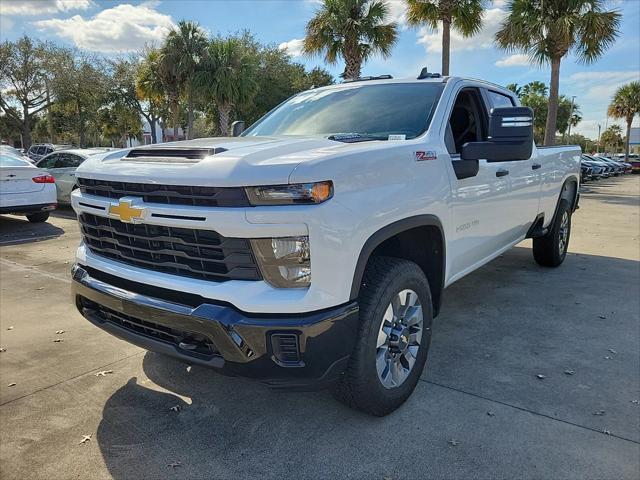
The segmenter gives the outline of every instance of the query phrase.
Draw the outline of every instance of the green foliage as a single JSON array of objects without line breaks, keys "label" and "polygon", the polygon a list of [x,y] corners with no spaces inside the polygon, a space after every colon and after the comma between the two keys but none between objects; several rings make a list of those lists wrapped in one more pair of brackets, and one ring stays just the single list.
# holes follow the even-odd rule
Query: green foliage
[{"label": "green foliage", "polygon": [[[547,86],[543,82],[535,81],[522,86],[515,84],[508,85],[507,88],[517,93],[523,106],[529,106],[534,112],[534,136],[537,144],[543,143],[549,99]],[[557,119],[557,132],[564,135],[568,128],[570,116],[572,127],[577,125],[582,119],[579,105],[575,102],[572,111],[571,104],[571,99],[561,95],[559,99],[559,103]]]},{"label": "green foliage", "polygon": [[611,103],[608,108],[608,114],[613,117],[626,120],[627,130],[625,144],[625,159],[629,152],[629,146],[631,126],[635,116],[640,114],[640,82],[634,81],[621,87],[617,90]]},{"label": "green foliage", "polygon": [[545,126],[545,144],[554,144],[559,103],[558,90],[561,59],[572,51],[581,63],[591,63],[600,57],[613,44],[619,33],[621,14],[615,11],[605,11],[605,0],[552,0],[546,1],[512,0],[508,5],[509,14],[494,37],[498,46],[508,51],[522,51],[529,55],[532,61],[542,65],[551,63],[551,74],[549,104]]},{"label": "green foliage", "polygon": [[390,57],[391,51],[397,40],[397,23],[384,21],[388,13],[388,6],[385,1],[375,0],[323,0],[319,9],[311,20],[307,23],[304,44],[304,52],[309,55],[323,55],[325,60],[334,65],[341,56],[345,62],[345,69],[342,75],[346,80],[360,77],[361,67],[372,55],[379,54],[386,58]]},{"label": "green foliage", "polygon": [[451,27],[465,37],[470,37],[480,32],[483,22],[484,11],[489,3],[485,0],[407,0],[407,20],[409,25],[418,26],[425,24],[432,29],[436,29],[442,24],[443,31],[442,42],[443,52],[442,75],[449,75],[450,31]]},{"label": "green foliage", "polygon": [[623,144],[622,132],[622,128],[618,125],[613,124],[609,127],[601,134],[600,139],[600,144],[605,152],[618,152],[620,148]]}]

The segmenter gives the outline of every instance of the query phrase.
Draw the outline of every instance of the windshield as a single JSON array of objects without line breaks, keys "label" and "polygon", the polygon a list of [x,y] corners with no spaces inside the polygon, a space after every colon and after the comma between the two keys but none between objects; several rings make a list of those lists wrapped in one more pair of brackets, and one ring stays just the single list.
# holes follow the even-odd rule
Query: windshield
[{"label": "windshield", "polygon": [[432,115],[444,87],[443,83],[423,83],[348,84],[333,88],[305,91],[291,98],[273,110],[246,131],[244,136],[313,135],[334,136],[335,139],[352,138],[388,140],[391,134],[394,140],[410,139],[418,136],[427,130]]}]

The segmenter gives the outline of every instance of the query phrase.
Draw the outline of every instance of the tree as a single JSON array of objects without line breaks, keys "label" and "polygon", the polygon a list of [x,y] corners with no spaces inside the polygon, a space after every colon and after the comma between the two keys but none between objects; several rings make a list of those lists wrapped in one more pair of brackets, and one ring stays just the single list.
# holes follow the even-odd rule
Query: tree
[{"label": "tree", "polygon": [[320,8],[306,26],[306,36],[304,40],[304,52],[308,55],[324,55],[325,60],[330,64],[335,64],[340,56],[345,60],[345,67],[342,75],[343,79],[355,79],[360,77],[363,63],[374,54],[380,54],[385,58],[389,57],[392,49],[397,40],[397,24],[393,22],[384,23],[388,12],[388,6],[386,2],[379,0],[323,0]]},{"label": "tree", "polygon": [[622,127],[614,124],[609,127],[601,134],[600,138],[600,142],[603,147],[605,152],[611,151],[615,151],[617,153],[619,144],[620,146],[623,142],[622,135]]},{"label": "tree", "polygon": [[19,126],[22,137],[23,147],[28,149],[32,142],[31,133],[37,114],[48,106],[47,97],[47,78],[49,74],[46,70],[47,45],[41,42],[35,42],[25,35],[15,42],[6,41],[0,45],[0,108],[3,114],[15,124]]},{"label": "tree", "polygon": [[171,119],[173,126],[173,138],[177,141],[180,125],[180,107],[181,81],[181,74],[178,68],[178,63],[180,52],[170,48],[165,44],[160,49],[156,61],[153,66],[165,92],[171,114]]},{"label": "tree", "polygon": [[[519,97],[522,105],[532,108],[534,115],[534,137],[537,145],[543,142],[546,123],[546,119],[549,106],[548,89],[544,83],[539,81],[534,81],[522,86],[512,84],[506,87],[515,92]],[[574,102],[572,112],[571,100],[562,94],[559,98],[559,104],[557,118],[557,132],[564,135],[568,128],[570,121],[572,126],[576,126],[582,119],[579,105]]]},{"label": "tree", "polygon": [[84,148],[88,145],[90,138],[92,144],[97,142],[100,129],[98,115],[98,111],[103,104],[109,89],[109,79],[105,63],[99,58],[79,50],[58,49],[55,54],[55,65],[54,73],[51,83],[51,88],[56,100],[56,105],[58,112],[64,112],[64,119],[66,130],[72,130],[75,134],[74,141]]},{"label": "tree", "polygon": [[251,101],[255,95],[257,86],[255,78],[257,67],[256,58],[237,37],[231,37],[226,39],[216,38],[210,41],[205,57],[195,76],[195,84],[205,97],[215,102],[218,113],[218,122],[220,133],[226,137],[229,132],[229,122],[231,110],[235,107],[241,106]]},{"label": "tree", "polygon": [[628,159],[629,153],[631,126],[635,115],[640,115],[640,82],[635,81],[622,86],[617,90],[611,103],[608,108],[608,113],[611,117],[624,119],[626,122],[625,159]]},{"label": "tree", "polygon": [[559,80],[561,59],[572,51],[580,62],[588,64],[600,57],[608,47],[613,44],[618,35],[621,16],[617,11],[604,11],[605,0],[557,0],[553,1],[531,0],[512,0],[508,5],[509,13],[495,37],[499,47],[509,51],[523,51],[529,54],[532,61],[541,65],[551,63],[551,73],[549,105],[545,127],[545,145],[554,145],[559,99]]},{"label": "tree", "polygon": [[195,73],[198,66],[202,60],[208,43],[206,33],[199,27],[197,23],[188,21],[180,21],[176,28],[172,29],[167,36],[163,48],[167,51],[167,55],[175,61],[175,71],[181,92],[185,95],[187,103],[188,115],[187,139],[193,139],[194,105],[194,90],[193,85]]},{"label": "tree", "polygon": [[442,23],[442,75],[449,75],[450,67],[451,29],[455,29],[465,37],[470,37],[478,33],[482,29],[484,11],[488,2],[484,0],[407,0],[407,20],[410,25],[417,26],[425,24],[432,29],[437,29]]},{"label": "tree", "polygon": [[158,143],[156,132],[156,124],[166,119],[168,115],[162,114],[169,110],[167,97],[162,79],[160,76],[158,63],[160,52],[156,49],[150,49],[143,54],[142,60],[138,65],[135,76],[135,89],[137,97],[147,105],[143,106],[142,113],[149,124],[151,131],[152,143]]}]

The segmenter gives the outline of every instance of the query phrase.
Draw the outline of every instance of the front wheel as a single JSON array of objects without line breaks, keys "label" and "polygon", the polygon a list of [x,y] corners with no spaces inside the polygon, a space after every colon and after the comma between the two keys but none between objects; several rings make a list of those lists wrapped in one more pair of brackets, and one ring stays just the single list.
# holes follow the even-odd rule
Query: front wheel
[{"label": "front wheel", "polygon": [[555,267],[559,266],[565,259],[569,243],[571,228],[571,213],[569,200],[563,199],[560,203],[555,219],[548,233],[544,237],[533,238],[533,253],[535,261],[542,266]]},{"label": "front wheel", "polygon": [[425,365],[430,344],[433,311],[429,285],[424,273],[417,264],[406,260],[387,257],[375,257],[370,260],[366,270],[359,300],[360,310],[360,328],[357,341],[346,371],[342,375],[332,390],[336,398],[350,407],[377,416],[387,415],[404,403],[414,390]]},{"label": "front wheel", "polygon": [[49,217],[49,212],[38,212],[40,213],[35,213],[26,215],[27,218],[29,222],[34,223],[41,223],[46,221]]}]

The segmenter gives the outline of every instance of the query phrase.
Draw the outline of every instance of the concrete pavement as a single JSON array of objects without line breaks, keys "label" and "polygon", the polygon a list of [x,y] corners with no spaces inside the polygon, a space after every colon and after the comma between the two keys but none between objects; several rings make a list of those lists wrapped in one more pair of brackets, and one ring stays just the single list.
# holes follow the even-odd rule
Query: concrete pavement
[{"label": "concrete pavement", "polygon": [[[89,324],[77,313],[69,298],[69,272],[80,233],[71,212],[62,212],[45,225],[31,225],[16,217],[0,217],[0,346],[7,349],[0,354],[0,475],[3,479],[292,478],[412,479],[417,478],[558,478],[637,479],[640,475],[640,208],[640,176],[634,175],[585,185],[579,211],[574,215],[570,254],[560,269],[546,270],[534,264],[528,241],[453,285],[445,292],[444,307],[435,324],[432,348],[422,381],[407,404],[387,418],[371,418],[343,407],[326,392],[302,393],[275,392],[247,380],[222,376],[145,351],[114,338]],[[92,438],[81,444],[84,434]]]}]

